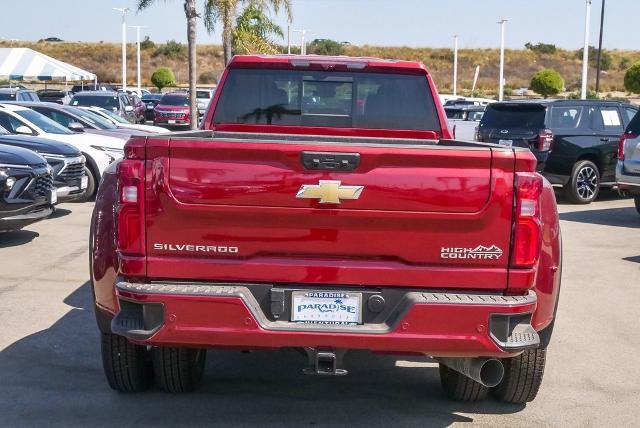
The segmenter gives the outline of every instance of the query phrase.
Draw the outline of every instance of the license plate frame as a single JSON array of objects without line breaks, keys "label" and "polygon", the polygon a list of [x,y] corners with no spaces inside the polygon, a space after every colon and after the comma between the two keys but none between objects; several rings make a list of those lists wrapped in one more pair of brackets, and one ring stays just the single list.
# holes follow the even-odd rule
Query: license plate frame
[{"label": "license plate frame", "polygon": [[169,124],[176,124],[176,120],[171,120],[173,119],[169,120],[166,122]]},{"label": "license plate frame", "polygon": [[80,185],[80,190],[84,190],[87,189],[88,185],[88,176],[84,175],[86,176],[81,177],[79,187]]},{"label": "license plate frame", "polygon": [[[333,291],[327,290],[294,290],[291,294],[291,310],[290,318],[291,322],[307,324],[322,325],[357,325],[362,324],[362,314],[363,310],[362,305],[363,298],[362,293],[342,291],[340,290]],[[314,307],[310,307],[310,305],[321,305]]]},{"label": "license plate frame", "polygon": [[499,139],[498,142],[499,145],[501,145],[509,147],[513,146],[513,142],[515,142],[511,139]]}]

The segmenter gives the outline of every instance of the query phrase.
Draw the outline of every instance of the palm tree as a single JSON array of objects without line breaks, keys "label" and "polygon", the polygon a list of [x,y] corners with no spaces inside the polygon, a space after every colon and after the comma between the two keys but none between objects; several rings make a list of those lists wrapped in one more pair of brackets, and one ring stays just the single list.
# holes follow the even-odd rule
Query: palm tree
[{"label": "palm tree", "polygon": [[274,54],[278,52],[279,48],[274,39],[282,39],[284,36],[282,29],[257,5],[251,4],[244,9],[237,18],[235,27],[233,31],[233,49],[235,53],[244,54],[263,53]]},{"label": "palm tree", "polygon": [[225,64],[228,64],[232,56],[233,36],[239,7],[242,3],[256,9],[255,10],[263,11],[271,8],[276,15],[282,9],[284,9],[290,22],[292,18],[292,9],[291,0],[205,0],[205,11],[204,16],[205,22],[205,26],[209,32],[213,32],[216,22],[220,21],[223,28],[222,35],[224,51],[224,58]]},{"label": "palm tree", "polygon": [[[196,97],[196,85],[197,81],[196,64],[196,22],[198,15],[196,8],[196,0],[184,0],[184,9],[187,22],[188,59],[189,89],[189,97],[191,125],[191,129],[197,129],[198,123],[198,113]],[[142,10],[152,5],[156,0],[138,0],[138,10]]]}]

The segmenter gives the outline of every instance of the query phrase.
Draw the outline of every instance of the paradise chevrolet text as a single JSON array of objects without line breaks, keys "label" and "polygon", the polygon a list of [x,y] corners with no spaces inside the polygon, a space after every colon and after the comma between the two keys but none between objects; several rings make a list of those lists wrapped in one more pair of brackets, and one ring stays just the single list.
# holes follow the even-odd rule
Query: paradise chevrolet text
[{"label": "paradise chevrolet text", "polygon": [[539,390],[556,314],[561,274],[561,240],[556,203],[551,185],[536,170],[536,159],[527,149],[453,140],[432,79],[421,63],[363,58],[308,56],[236,56],[226,68],[200,130],[133,138],[126,144],[124,159],[109,166],[100,185],[91,224],[90,259],[97,323],[101,333],[104,368],[109,385],[119,391],[143,391],[154,381],[168,392],[192,391],[202,378],[207,348],[264,349],[297,348],[307,355],[310,366],[303,373],[318,375],[346,375],[343,356],[351,349],[432,357],[439,362],[442,385],[449,398],[478,401],[491,392],[502,402],[523,403],[534,399]]}]

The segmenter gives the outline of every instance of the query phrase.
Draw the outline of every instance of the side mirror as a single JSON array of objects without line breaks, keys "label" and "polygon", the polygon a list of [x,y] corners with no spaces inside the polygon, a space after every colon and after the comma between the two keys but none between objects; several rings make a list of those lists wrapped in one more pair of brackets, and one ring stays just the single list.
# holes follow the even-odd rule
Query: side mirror
[{"label": "side mirror", "polygon": [[132,106],[128,105],[127,107],[126,105],[124,111],[128,113],[133,111],[134,110]]},{"label": "side mirror", "polygon": [[15,129],[15,133],[25,135],[32,135],[34,134],[32,130],[28,127],[23,125],[21,126],[20,126]]},{"label": "side mirror", "polygon": [[79,133],[84,132],[85,128],[84,127],[81,123],[76,122],[72,122],[67,125],[68,129],[74,132]]}]

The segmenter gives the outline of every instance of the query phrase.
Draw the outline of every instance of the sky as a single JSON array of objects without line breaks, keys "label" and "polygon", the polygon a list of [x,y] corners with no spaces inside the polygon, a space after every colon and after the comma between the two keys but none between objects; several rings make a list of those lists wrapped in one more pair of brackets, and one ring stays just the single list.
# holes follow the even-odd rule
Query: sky
[{"label": "sky", "polygon": [[[585,0],[293,0],[293,18],[292,29],[306,29],[309,33],[307,39],[326,38],[358,44],[423,47],[449,47],[453,45],[453,34],[459,35],[459,48],[498,47],[500,42],[499,18],[509,19],[506,28],[506,48],[522,48],[526,42],[539,42],[552,43],[559,47],[573,49],[583,46],[585,10]],[[70,41],[94,41],[117,42],[121,40],[121,16],[111,7],[130,7],[133,11],[127,15],[127,24],[149,26],[141,31],[157,43],[171,40],[186,41],[186,24],[181,0],[156,0],[156,4],[141,12],[135,12],[136,0],[23,0],[10,3],[11,13],[0,13],[0,39],[33,40],[54,36]],[[608,0],[606,7],[603,46],[608,49],[640,49],[640,26],[635,24],[640,13],[640,0]],[[593,0],[591,15],[590,44],[597,45],[601,4],[601,0]],[[198,36],[198,43],[220,43],[220,31],[208,35],[200,21]],[[275,18],[286,31],[287,20],[283,15]],[[135,32],[131,29],[128,36],[130,42],[135,42]],[[292,33],[292,43],[299,43],[300,36]],[[9,0],[0,0],[0,6],[9,4]],[[204,0],[197,0],[201,6]]]}]

